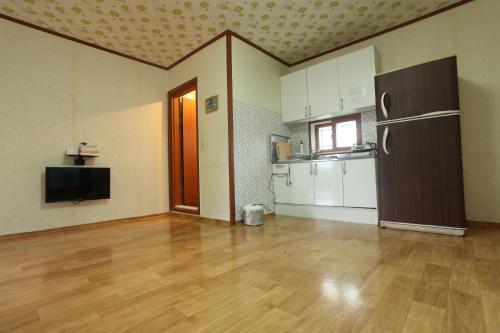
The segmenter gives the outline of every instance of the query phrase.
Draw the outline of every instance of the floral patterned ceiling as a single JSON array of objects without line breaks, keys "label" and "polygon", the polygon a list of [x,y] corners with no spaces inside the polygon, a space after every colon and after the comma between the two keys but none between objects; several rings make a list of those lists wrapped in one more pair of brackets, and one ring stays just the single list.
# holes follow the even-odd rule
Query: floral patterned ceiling
[{"label": "floral patterned ceiling", "polygon": [[295,62],[349,42],[358,39],[455,3],[460,0],[348,0],[326,1],[316,0],[272,1],[232,0],[228,1],[212,0],[194,1],[180,0],[0,0],[0,13],[73,37],[163,66],[169,65],[221,32],[227,29],[234,31],[289,63]]}]

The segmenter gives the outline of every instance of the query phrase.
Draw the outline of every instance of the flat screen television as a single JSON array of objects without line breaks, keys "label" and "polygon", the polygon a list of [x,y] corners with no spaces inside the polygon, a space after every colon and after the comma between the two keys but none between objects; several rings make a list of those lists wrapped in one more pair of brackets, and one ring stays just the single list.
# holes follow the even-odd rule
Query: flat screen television
[{"label": "flat screen television", "polygon": [[66,201],[78,201],[104,199],[110,199],[110,168],[66,167],[47,167],[45,177],[45,203],[50,203]]}]

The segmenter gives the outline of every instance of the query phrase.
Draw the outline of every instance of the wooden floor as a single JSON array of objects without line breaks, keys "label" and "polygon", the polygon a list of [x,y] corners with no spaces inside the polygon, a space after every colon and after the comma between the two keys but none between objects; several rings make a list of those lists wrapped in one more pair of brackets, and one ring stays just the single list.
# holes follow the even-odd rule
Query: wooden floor
[{"label": "wooden floor", "polygon": [[38,236],[0,241],[0,332],[302,332],[500,332],[500,227],[473,227],[465,238],[381,229],[372,226],[282,217],[270,218],[263,227],[230,226],[222,222],[216,223],[193,217],[176,216],[158,218],[98,228],[58,232]]}]

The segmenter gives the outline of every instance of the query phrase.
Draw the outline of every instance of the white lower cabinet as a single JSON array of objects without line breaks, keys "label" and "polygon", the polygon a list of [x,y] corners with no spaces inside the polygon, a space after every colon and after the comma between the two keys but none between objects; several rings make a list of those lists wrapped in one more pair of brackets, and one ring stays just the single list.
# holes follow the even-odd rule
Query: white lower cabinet
[{"label": "white lower cabinet", "polygon": [[290,165],[290,204],[303,204],[312,205],[315,203],[314,198],[314,182],[313,163],[294,163]]},{"label": "white lower cabinet", "polygon": [[362,159],[325,161],[315,162],[295,163],[289,164],[289,179],[284,175],[275,176],[274,183],[275,202],[285,204],[328,206],[339,206],[359,208],[377,208],[376,189],[375,158]]},{"label": "white lower cabinet", "polygon": [[290,189],[288,175],[275,175],[274,178],[274,188],[275,202],[278,203],[290,203]]},{"label": "white lower cabinet", "polygon": [[377,204],[376,178],[375,165],[375,159],[355,159],[342,161],[343,165],[344,202],[344,206],[351,207],[376,208]]},{"label": "white lower cabinet", "polygon": [[342,174],[342,161],[324,161],[322,162],[315,162],[314,165],[315,204],[317,205],[338,206],[344,206]]}]

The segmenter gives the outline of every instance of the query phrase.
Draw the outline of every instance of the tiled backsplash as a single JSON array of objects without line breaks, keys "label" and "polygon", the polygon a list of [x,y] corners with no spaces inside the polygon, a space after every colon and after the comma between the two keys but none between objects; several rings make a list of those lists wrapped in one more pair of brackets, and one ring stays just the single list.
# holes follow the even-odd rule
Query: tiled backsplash
[{"label": "tiled backsplash", "polygon": [[237,100],[233,100],[234,157],[235,187],[235,197],[236,219],[240,221],[242,206],[252,203],[258,203],[267,205],[274,211],[274,200],[272,192],[269,188],[269,183],[272,172],[272,166],[270,156],[270,134],[277,134],[289,136],[288,128],[281,123],[281,114],[275,112],[258,106]]}]

